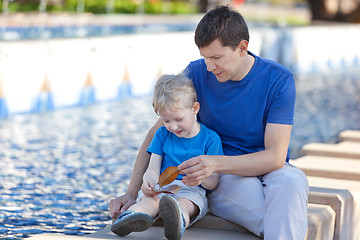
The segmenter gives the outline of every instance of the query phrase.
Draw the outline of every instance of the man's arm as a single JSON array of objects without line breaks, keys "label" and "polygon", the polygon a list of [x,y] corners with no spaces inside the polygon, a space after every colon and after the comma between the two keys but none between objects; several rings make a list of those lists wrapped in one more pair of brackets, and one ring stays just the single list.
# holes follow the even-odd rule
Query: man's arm
[{"label": "man's arm", "polygon": [[193,186],[198,184],[212,173],[215,172],[245,176],[258,176],[282,168],[286,160],[287,151],[290,139],[292,125],[276,124],[269,123],[266,125],[264,141],[265,150],[259,152],[236,156],[213,156],[205,155],[193,158],[182,163],[179,167],[181,174],[185,174],[187,175],[182,179],[185,184]]},{"label": "man's arm", "polygon": [[164,125],[160,119],[159,119],[153,127],[149,131],[143,143],[140,148],[134,165],[132,174],[128,188],[125,194],[116,198],[110,200],[109,206],[110,216],[114,219],[116,219],[118,215],[127,210],[130,206],[134,204],[137,197],[138,192],[141,187],[143,179],[143,175],[148,167],[150,156],[146,151],[157,129]]}]

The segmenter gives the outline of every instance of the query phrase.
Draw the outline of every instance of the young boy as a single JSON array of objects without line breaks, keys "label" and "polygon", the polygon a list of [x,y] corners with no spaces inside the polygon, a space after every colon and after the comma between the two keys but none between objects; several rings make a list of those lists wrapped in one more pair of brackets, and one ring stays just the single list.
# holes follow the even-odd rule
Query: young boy
[{"label": "young boy", "polygon": [[176,184],[182,186],[177,194],[167,194],[154,191],[154,187],[158,182],[159,176],[168,166],[178,166],[184,161],[196,156],[205,155],[222,155],[223,153],[220,137],[213,131],[198,122],[196,117],[200,108],[193,83],[183,74],[180,75],[164,75],[157,82],[154,88],[153,103],[154,110],[159,116],[165,126],[158,129],[147,150],[151,155],[149,165],[143,177],[143,183],[138,198],[140,201],[130,207],[128,211],[123,212],[113,224],[111,230],[116,234],[120,236],[125,236],[132,232],[146,231],[152,225],[154,217],[158,215],[163,219],[165,235],[167,239],[174,240],[181,239],[185,228],[205,216],[207,209],[206,189],[211,190],[215,189],[218,183],[218,174],[214,173],[200,183],[202,185],[191,187],[186,185],[181,182],[183,176],[179,175],[175,181],[169,185]]}]

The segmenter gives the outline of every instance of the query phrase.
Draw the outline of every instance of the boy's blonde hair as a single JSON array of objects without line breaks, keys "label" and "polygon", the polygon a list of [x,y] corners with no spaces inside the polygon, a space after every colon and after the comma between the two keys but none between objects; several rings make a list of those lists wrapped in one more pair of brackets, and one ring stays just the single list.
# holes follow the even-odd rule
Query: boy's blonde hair
[{"label": "boy's blonde hair", "polygon": [[197,102],[197,98],[195,89],[192,81],[183,73],[178,75],[162,75],[156,83],[154,87],[153,102],[153,107],[158,116],[160,112],[166,110],[176,110],[180,108],[192,108],[194,103]]}]

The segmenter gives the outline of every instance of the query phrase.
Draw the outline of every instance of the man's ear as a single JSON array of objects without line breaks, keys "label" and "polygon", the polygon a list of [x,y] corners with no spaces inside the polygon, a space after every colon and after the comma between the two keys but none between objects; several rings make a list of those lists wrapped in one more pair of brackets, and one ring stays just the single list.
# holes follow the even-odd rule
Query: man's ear
[{"label": "man's ear", "polygon": [[245,55],[246,54],[247,54],[248,45],[248,41],[247,40],[244,40],[240,41],[240,42],[238,46],[238,50],[241,56]]},{"label": "man's ear", "polygon": [[200,108],[200,106],[199,102],[195,102],[193,105],[193,107],[192,107],[195,114],[197,114],[199,112]]}]

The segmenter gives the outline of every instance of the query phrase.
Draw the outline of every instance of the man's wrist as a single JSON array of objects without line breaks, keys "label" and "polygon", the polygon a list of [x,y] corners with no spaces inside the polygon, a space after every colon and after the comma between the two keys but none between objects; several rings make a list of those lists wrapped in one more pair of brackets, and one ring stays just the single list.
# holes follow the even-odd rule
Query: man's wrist
[{"label": "man's wrist", "polygon": [[135,200],[136,200],[138,193],[138,191],[133,191],[135,190],[128,189],[125,194],[126,195]]},{"label": "man's wrist", "polygon": [[213,172],[217,173],[219,171],[218,166],[219,168],[218,162],[219,164],[219,159],[218,161],[219,156],[217,155],[212,156],[210,158],[210,162],[211,160],[214,171]]}]

